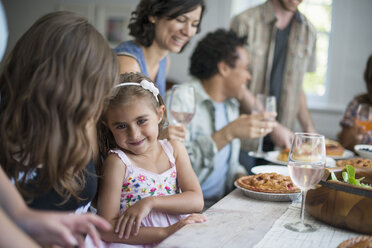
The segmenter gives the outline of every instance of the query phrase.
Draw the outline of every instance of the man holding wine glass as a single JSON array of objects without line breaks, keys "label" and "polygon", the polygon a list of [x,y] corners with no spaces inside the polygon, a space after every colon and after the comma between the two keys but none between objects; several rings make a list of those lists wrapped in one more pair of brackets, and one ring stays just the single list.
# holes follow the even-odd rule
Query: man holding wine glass
[{"label": "man holding wine glass", "polygon": [[[275,96],[277,101],[278,124],[271,134],[264,139],[264,151],[272,151],[276,148],[289,148],[294,137],[293,131],[297,120],[304,132],[317,133],[306,103],[306,96],[303,89],[302,84],[305,73],[316,71],[316,30],[309,20],[297,8],[302,1],[268,0],[262,4],[246,10],[235,16],[231,22],[231,29],[236,31],[238,35],[246,35],[247,42],[245,47],[250,54],[252,63],[251,68],[253,75],[252,79],[248,86],[249,90],[255,94],[262,93]],[[242,140],[241,162],[246,166],[265,164],[268,162],[248,156],[248,151],[257,147],[257,140]],[[251,112],[248,96],[241,103],[242,114]]]},{"label": "man holding wine glass", "polygon": [[[251,115],[239,115],[239,106],[238,99],[242,96],[242,92],[251,76],[248,70],[248,55],[244,48],[245,38],[240,38],[232,31],[219,29],[214,32],[207,34],[197,45],[191,57],[190,66],[190,73],[197,79],[184,84],[194,87],[195,91],[196,110],[193,119],[187,126],[188,132],[185,143],[193,168],[197,175],[202,188],[206,207],[211,205],[232,190],[234,181],[238,176],[245,175],[246,171],[239,163],[240,138],[258,138],[270,133],[276,125],[275,119],[276,113],[269,113],[265,112]],[[180,104],[188,104],[182,95],[178,95]]]}]

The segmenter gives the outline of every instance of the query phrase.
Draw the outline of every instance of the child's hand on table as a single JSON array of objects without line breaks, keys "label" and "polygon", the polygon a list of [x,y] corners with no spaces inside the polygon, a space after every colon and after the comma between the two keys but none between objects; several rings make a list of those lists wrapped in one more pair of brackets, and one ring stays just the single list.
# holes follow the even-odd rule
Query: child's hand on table
[{"label": "child's hand on table", "polygon": [[152,209],[151,202],[152,197],[148,197],[139,201],[134,205],[129,207],[120,215],[115,228],[115,232],[119,234],[119,238],[122,238],[124,236],[125,239],[128,239],[133,229],[133,234],[136,235],[138,234],[142,219],[146,217]]}]

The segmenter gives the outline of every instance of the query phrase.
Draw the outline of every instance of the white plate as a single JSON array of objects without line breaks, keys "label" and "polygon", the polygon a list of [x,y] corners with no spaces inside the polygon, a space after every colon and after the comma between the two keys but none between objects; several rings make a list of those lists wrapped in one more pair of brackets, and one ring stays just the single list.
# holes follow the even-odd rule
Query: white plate
[{"label": "white plate", "polygon": [[278,155],[279,155],[280,151],[270,151],[265,154],[264,159],[270,162],[277,164],[283,165],[287,165],[287,162],[281,161],[277,159]]},{"label": "white plate", "polygon": [[[271,151],[266,153],[264,159],[270,162],[277,164],[283,165],[287,165],[288,162],[281,161],[277,159],[278,155],[279,155],[280,151]],[[334,167],[336,166],[336,162],[334,157],[327,157],[326,160],[326,167]],[[345,150],[344,154],[345,156],[346,151],[348,151],[349,150]],[[353,157],[353,154],[352,155]]]},{"label": "white plate", "polygon": [[285,176],[289,176],[288,166],[278,165],[259,165],[261,166],[256,166],[251,169],[252,173],[256,174],[263,173],[270,173],[274,172],[278,174],[284,175]]},{"label": "white plate", "polygon": [[243,194],[251,198],[268,201],[291,201],[295,200],[299,197],[301,193],[280,194],[268,193],[259,192],[248,190],[239,186],[235,180],[234,184],[238,189],[242,190]]},{"label": "white plate", "polygon": [[354,157],[354,152],[353,152],[349,150],[345,149],[343,155],[341,156],[328,156],[334,159],[348,159]]},{"label": "white plate", "polygon": [[364,158],[372,159],[372,145],[360,144],[354,146],[354,149],[359,155],[360,156]]}]

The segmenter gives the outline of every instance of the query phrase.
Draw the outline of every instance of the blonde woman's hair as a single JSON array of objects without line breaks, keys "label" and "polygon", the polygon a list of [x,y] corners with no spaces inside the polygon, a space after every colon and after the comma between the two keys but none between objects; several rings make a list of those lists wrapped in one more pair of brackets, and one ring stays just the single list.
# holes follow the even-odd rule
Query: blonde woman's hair
[{"label": "blonde woman's hair", "polygon": [[[19,40],[5,62],[0,78],[0,92],[1,96],[0,111],[0,162],[8,176],[15,178],[16,186],[23,196],[32,198],[53,188],[66,201],[72,196],[79,199],[78,194],[86,183],[82,172],[92,157],[91,146],[87,131],[87,124],[91,121],[97,121],[103,108],[104,99],[109,96],[114,85],[119,80],[119,67],[116,57],[101,34],[85,19],[74,13],[63,11],[49,13],[37,20]],[[35,170],[39,171],[37,177],[27,181],[27,176]]]}]

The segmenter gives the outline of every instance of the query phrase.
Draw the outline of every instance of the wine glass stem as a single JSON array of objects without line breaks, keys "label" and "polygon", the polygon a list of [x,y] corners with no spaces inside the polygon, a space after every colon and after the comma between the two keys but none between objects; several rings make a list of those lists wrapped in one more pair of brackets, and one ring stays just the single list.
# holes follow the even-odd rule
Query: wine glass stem
[{"label": "wine glass stem", "polygon": [[262,151],[263,149],[263,137],[260,137],[259,140],[258,148],[257,149],[257,153],[260,154],[264,151]]},{"label": "wine glass stem", "polygon": [[301,223],[304,224],[304,218],[305,202],[306,198],[307,190],[302,190],[302,195],[301,210]]}]

